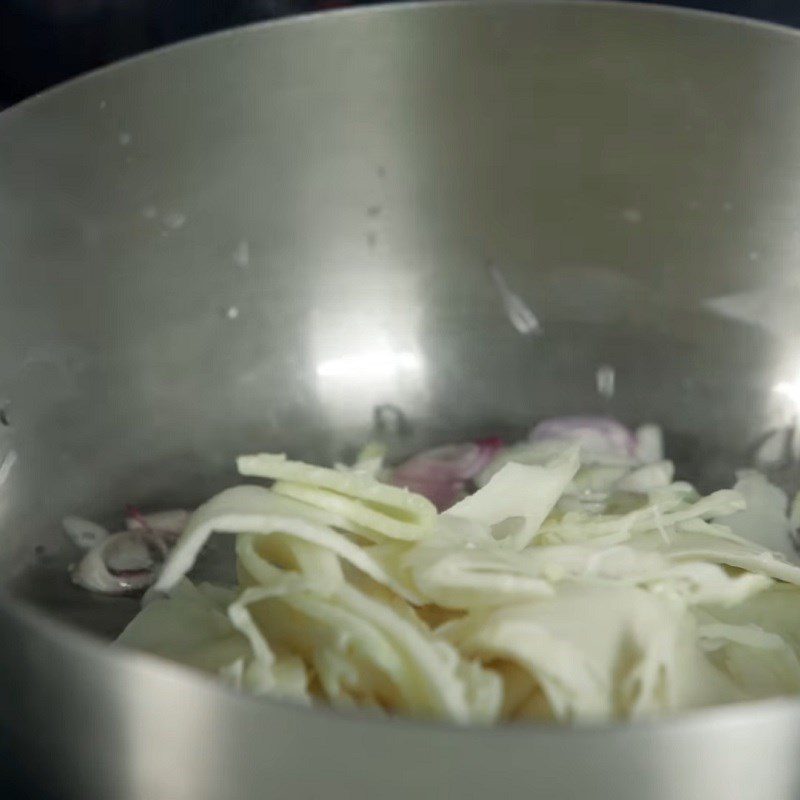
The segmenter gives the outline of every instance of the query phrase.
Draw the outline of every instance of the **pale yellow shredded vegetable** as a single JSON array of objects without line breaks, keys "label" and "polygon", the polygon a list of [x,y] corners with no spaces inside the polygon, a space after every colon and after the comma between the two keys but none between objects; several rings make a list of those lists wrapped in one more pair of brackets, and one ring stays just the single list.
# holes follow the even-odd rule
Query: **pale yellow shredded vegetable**
[{"label": "pale yellow shredded vegetable", "polygon": [[[701,497],[686,483],[672,483],[673,466],[656,455],[604,465],[583,462],[576,446],[549,443],[500,453],[478,490],[440,515],[426,498],[383,482],[382,450],[370,447],[352,468],[324,469],[270,454],[243,456],[237,462],[242,475],[275,482],[271,485],[243,485],[221,493],[193,513],[139,613],[118,641],[204,671],[244,692],[474,724],[533,718],[570,722],[639,718],[720,703],[800,692],[800,573],[790,544],[786,496],[755,473],[742,474],[736,487]],[[206,540],[215,533],[236,535],[238,586],[228,589],[193,584],[186,578]]]}]

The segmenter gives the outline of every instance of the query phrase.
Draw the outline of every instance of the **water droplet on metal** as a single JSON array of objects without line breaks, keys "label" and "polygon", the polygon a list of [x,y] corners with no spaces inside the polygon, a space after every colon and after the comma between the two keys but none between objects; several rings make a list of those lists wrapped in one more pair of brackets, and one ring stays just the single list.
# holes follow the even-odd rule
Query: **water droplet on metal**
[{"label": "water droplet on metal", "polygon": [[382,404],[374,407],[373,412],[374,428],[376,433],[384,435],[407,436],[412,432],[412,427],[408,419],[402,410],[398,406],[391,404]]},{"label": "water droplet on metal", "polygon": [[11,449],[5,456],[0,464],[0,486],[2,486],[8,479],[14,466],[17,462],[18,458],[17,452]]},{"label": "water droplet on metal", "polygon": [[241,240],[234,251],[233,256],[234,264],[238,267],[243,269],[248,267],[250,263],[250,248],[247,240]]},{"label": "water droplet on metal", "polygon": [[163,218],[163,223],[168,227],[174,230],[181,228],[187,222],[187,216],[179,212],[172,212],[167,214]]},{"label": "water droplet on metal", "polygon": [[522,335],[530,335],[542,333],[541,326],[534,312],[524,300],[511,290],[501,271],[495,267],[488,267],[491,277],[497,289],[507,316],[513,327]]},{"label": "water droplet on metal", "polygon": [[601,365],[596,372],[596,385],[598,393],[604,398],[609,399],[613,397],[615,392],[615,368],[609,365]]},{"label": "water droplet on metal", "polygon": [[624,221],[630,224],[637,224],[643,221],[643,215],[640,209],[631,207],[623,210],[621,216]]},{"label": "water droplet on metal", "polygon": [[768,431],[757,440],[753,452],[753,459],[756,466],[761,469],[776,469],[786,467],[795,457],[793,444],[796,438],[794,424]]}]

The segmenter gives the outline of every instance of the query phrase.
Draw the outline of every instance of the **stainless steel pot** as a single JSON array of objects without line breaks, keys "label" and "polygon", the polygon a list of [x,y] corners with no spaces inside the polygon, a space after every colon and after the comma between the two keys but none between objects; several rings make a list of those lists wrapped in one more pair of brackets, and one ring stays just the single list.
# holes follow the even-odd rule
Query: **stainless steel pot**
[{"label": "stainless steel pot", "polygon": [[[68,585],[59,519],[66,512],[111,519],[125,501],[153,507],[195,502],[233,479],[232,456],[262,446],[328,462],[359,445],[378,422],[392,427],[397,452],[467,434],[520,431],[538,416],[591,410],[665,424],[672,453],[691,476],[708,484],[727,481],[763,433],[793,420],[800,367],[800,40],[790,31],[721,17],[607,3],[488,3],[379,8],[306,18],[217,35],[121,64],[32,99],[0,116],[0,517],[4,585],[0,616],[0,704],[7,763],[30,797],[152,799],[503,797],[651,799],[791,798],[800,793],[800,701],[794,699],[711,711],[654,724],[574,730],[533,727],[466,731],[402,720],[379,722],[241,698],[177,668],[109,648],[105,642],[135,610],[135,602],[93,599]],[[491,264],[536,314],[542,332],[523,336],[512,324],[486,267]],[[598,393],[595,374],[602,365],[615,370],[613,397],[607,379]]]}]

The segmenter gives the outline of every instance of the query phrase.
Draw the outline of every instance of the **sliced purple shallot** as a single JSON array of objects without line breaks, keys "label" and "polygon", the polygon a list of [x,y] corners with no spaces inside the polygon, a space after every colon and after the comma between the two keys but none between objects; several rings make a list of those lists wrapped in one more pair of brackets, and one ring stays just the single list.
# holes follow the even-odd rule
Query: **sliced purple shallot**
[{"label": "sliced purple shallot", "polygon": [[467,484],[485,469],[503,447],[503,442],[498,438],[487,438],[468,443],[444,445],[415,455],[397,467],[392,473],[390,482],[395,485],[407,488],[428,498],[441,511],[451,507],[463,494],[467,488]]},{"label": "sliced purple shallot", "polygon": [[[569,416],[545,420],[534,426],[527,441],[508,446],[497,437],[441,446],[416,454],[389,472],[386,481],[426,497],[441,511],[447,510],[478,486],[483,486],[508,460],[526,464],[546,463],[563,442],[579,444],[583,471],[564,494],[562,505],[576,504],[577,509],[601,508],[612,491],[646,492],[669,484],[672,479],[672,464],[664,462],[660,429],[656,426],[642,426],[635,433],[614,419],[592,416]],[[76,545],[87,552],[72,572],[73,582],[95,592],[116,595],[142,591],[154,583],[162,564],[187,524],[190,514],[181,508],[147,515],[129,506],[126,510],[125,530],[112,534],[100,525],[73,516],[63,519],[65,531]],[[366,459],[361,468],[377,471],[383,458],[380,454]]]},{"label": "sliced purple shallot", "polygon": [[127,512],[126,524],[129,529],[111,534],[95,523],[74,517],[64,518],[63,525],[66,532],[76,545],[87,551],[72,572],[72,581],[77,585],[97,593],[119,595],[142,591],[153,583],[164,560],[182,531],[189,513],[181,509],[149,515],[142,514],[131,507]]},{"label": "sliced purple shallot", "polygon": [[637,443],[635,435],[621,423],[609,418],[585,416],[568,416],[548,419],[536,424],[529,437],[532,442],[551,440],[573,441],[579,443],[585,456],[621,458],[631,458],[635,456]]},{"label": "sliced purple shallot", "polygon": [[184,509],[176,509],[159,512],[144,514],[134,507],[129,506],[126,510],[126,518],[125,523],[128,530],[145,529],[178,535],[183,531],[191,513]]}]

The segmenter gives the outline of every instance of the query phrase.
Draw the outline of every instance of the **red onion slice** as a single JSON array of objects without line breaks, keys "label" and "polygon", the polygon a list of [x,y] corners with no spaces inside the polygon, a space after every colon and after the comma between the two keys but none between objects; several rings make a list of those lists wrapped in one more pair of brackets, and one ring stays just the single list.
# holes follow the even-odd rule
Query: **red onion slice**
[{"label": "red onion slice", "polygon": [[146,589],[155,579],[156,564],[140,532],[135,533],[126,531],[112,535],[88,551],[72,572],[72,581],[77,585],[96,593],[115,595],[125,594]]},{"label": "red onion slice", "polygon": [[628,458],[636,456],[637,441],[633,433],[620,423],[610,418],[583,416],[573,416],[569,417],[560,417],[544,420],[535,426],[529,437],[531,441],[561,440],[578,442],[585,456]]},{"label": "red onion slice", "polygon": [[174,543],[176,534],[139,528],[112,534],[89,550],[72,572],[72,582],[95,593],[118,595],[141,591],[147,588],[154,582],[161,564]]},{"label": "red onion slice", "polygon": [[130,506],[126,510],[126,527],[130,530],[149,530],[178,535],[183,531],[191,513],[183,509],[175,509],[152,513],[144,514],[134,507]]},{"label": "red onion slice", "polygon": [[439,512],[448,509],[464,496],[466,490],[465,481],[450,481],[416,480],[409,478],[398,480],[392,478],[391,482],[395,485],[404,487],[417,494],[424,496],[434,504]]},{"label": "red onion slice", "polygon": [[446,445],[423,452],[412,457],[395,469],[390,479],[391,484],[407,488],[426,497],[434,503],[440,511],[448,508],[456,502],[464,491],[466,482],[477,476],[493,459],[504,444],[497,437],[468,443]]}]

